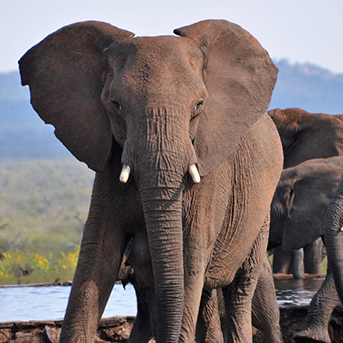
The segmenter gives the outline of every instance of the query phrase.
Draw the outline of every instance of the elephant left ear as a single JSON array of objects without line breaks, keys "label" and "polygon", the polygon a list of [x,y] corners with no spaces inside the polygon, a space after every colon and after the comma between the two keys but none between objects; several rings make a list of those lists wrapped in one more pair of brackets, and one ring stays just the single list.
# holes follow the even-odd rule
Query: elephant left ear
[{"label": "elephant left ear", "polygon": [[255,38],[238,25],[222,20],[208,20],[174,30],[175,34],[193,39],[200,47],[204,55],[204,81],[209,95],[209,99],[206,108],[200,116],[194,144],[197,155],[200,175],[206,175],[227,159],[237,149],[240,139],[254,123],[262,117],[268,107],[277,77],[278,70],[267,53]]}]

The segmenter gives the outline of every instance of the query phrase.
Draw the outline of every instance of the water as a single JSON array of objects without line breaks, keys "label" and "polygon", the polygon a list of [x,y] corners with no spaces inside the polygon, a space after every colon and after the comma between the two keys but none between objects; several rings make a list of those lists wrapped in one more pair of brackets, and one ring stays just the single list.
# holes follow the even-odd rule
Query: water
[{"label": "water", "polygon": [[[42,320],[49,320],[62,319],[64,316],[71,287],[69,286],[50,286],[48,287],[26,287],[0,288],[0,322],[17,321]],[[112,292],[104,313],[103,317],[136,315],[136,304],[134,288],[128,283],[125,291],[121,285],[116,285]]]},{"label": "water", "polygon": [[282,279],[274,280],[275,284],[276,294],[278,300],[279,308],[289,304],[302,305],[308,305],[314,295],[321,286],[325,278],[306,278],[298,280],[290,279]]},{"label": "water", "polygon": [[[42,320],[48,320],[63,319],[71,287],[69,286],[50,286],[48,287],[24,287],[0,288],[0,322],[17,321]],[[277,299],[280,307],[284,306],[291,303],[299,305],[304,305],[309,304],[313,296],[320,287],[324,279],[310,279],[296,280],[282,279],[275,281]],[[134,288],[128,284],[125,291],[121,285],[116,285],[113,290],[105,310],[103,317],[136,315],[136,302]]]}]

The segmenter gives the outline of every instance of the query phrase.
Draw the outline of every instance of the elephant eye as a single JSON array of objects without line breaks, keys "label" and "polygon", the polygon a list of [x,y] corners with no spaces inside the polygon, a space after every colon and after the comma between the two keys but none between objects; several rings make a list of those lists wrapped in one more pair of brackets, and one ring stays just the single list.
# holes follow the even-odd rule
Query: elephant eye
[{"label": "elephant eye", "polygon": [[122,110],[122,107],[119,102],[115,99],[111,100],[112,105],[118,110]]},{"label": "elephant eye", "polygon": [[201,108],[204,102],[203,98],[202,100],[201,98],[196,104],[194,108],[193,113],[191,119],[195,118],[201,111]]},{"label": "elephant eye", "polygon": [[200,99],[197,103],[194,109],[196,111],[202,106],[204,101],[202,100],[204,99]]}]

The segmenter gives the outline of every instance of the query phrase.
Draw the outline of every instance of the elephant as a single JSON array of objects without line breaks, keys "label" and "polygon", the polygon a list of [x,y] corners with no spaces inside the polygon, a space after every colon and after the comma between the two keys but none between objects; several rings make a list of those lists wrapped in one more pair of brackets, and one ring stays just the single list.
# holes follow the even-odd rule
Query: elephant
[{"label": "elephant", "polygon": [[19,61],[22,85],[29,85],[32,106],[42,119],[55,127],[55,134],[74,156],[96,172],[88,217],[85,226],[77,265],[61,333],[60,342],[93,342],[96,329],[118,274],[125,249],[129,241],[134,237],[132,265],[138,268],[147,255],[141,248],[139,236],[146,233],[154,278],[155,310],[158,317],[155,332],[157,342],[190,342],[194,340],[202,290],[223,289],[226,309],[234,313],[227,324],[234,340],[251,342],[251,301],[264,257],[268,239],[270,205],[282,168],[283,157],[280,138],[273,122],[266,112],[276,80],[278,71],[268,54],[252,35],[239,26],[224,20],[206,20],[174,30],[175,36],[140,37],[106,23],[94,21],[74,23],[58,30],[30,49]]},{"label": "elephant", "polygon": [[304,110],[297,108],[291,108],[283,109],[277,108],[268,111],[268,113],[273,120],[279,132],[282,143],[284,154],[284,169],[295,166],[305,161],[320,158],[326,158],[334,156],[343,156],[343,115],[332,115],[321,113],[310,113]]},{"label": "elephant", "polygon": [[[322,226],[324,221],[326,211],[337,187],[340,179],[343,174],[343,157],[338,156],[325,159],[315,159],[303,162],[298,165],[283,170],[271,205],[271,213],[270,232],[268,248],[269,250],[281,245],[284,251],[292,251],[308,246],[310,243],[320,241],[323,234]],[[303,278],[302,270],[294,268],[294,278]],[[322,259],[318,261],[319,266],[322,261]]]},{"label": "elephant", "polygon": [[[325,159],[315,159],[304,162],[296,166],[283,170],[280,180],[271,205],[271,214],[269,244],[269,249],[281,243],[285,250],[297,249],[323,237],[327,247],[328,255],[332,254],[332,247],[327,245],[325,223],[330,204],[343,174],[343,157],[336,156]],[[339,301],[335,288],[330,267],[329,266],[326,280],[312,301],[307,319],[307,328],[296,336],[296,341],[330,342],[328,327],[332,311]]]},{"label": "elephant", "polygon": [[342,247],[343,241],[342,219],[343,219],[342,205],[343,191],[343,177],[342,177],[327,209],[322,229],[325,243],[327,248],[328,268],[326,277],[321,287],[312,299],[307,317],[307,322],[306,329],[298,333],[294,338],[296,342],[301,342],[307,339],[307,341],[328,343],[331,342],[328,330],[332,312],[339,303],[343,303],[343,268],[342,264],[343,258],[343,251]]},{"label": "elephant", "polygon": [[[327,158],[333,156],[343,156],[343,126],[342,115],[330,115],[322,113],[310,113],[304,110],[297,108],[291,108],[283,109],[277,108],[268,111],[276,126],[279,132],[283,147],[284,155],[284,168],[293,167],[307,160],[322,158]],[[273,273],[293,273],[294,277],[303,277],[303,268],[305,273],[314,274],[319,274],[324,247],[321,240],[317,240],[303,248],[286,252],[280,247],[274,248]]]}]

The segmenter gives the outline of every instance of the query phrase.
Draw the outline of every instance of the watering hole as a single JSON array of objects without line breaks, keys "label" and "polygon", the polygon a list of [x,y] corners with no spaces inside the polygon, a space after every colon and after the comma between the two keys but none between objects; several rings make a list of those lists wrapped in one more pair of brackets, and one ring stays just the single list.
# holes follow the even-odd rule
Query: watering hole
[{"label": "watering hole", "polygon": [[[0,288],[0,322],[17,321],[44,320],[48,320],[63,319],[71,287],[69,286],[45,286],[43,287],[20,287]],[[275,280],[275,285],[278,302],[280,307],[286,306],[290,304],[303,305],[309,304],[313,296],[320,287],[324,279],[320,278],[318,279],[304,279],[300,280],[286,279]],[[136,302],[134,288],[129,284],[127,285],[125,291],[121,285],[117,284],[114,288],[105,310],[103,317],[122,316],[136,315]]]}]

